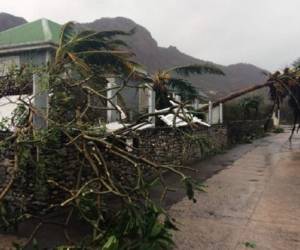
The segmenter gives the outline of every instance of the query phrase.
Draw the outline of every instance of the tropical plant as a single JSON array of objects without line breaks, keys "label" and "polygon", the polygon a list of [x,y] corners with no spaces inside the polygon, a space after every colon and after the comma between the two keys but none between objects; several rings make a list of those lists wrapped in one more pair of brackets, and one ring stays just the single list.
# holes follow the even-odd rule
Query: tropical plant
[{"label": "tropical plant", "polygon": [[[67,243],[71,247],[79,249],[105,249],[162,250],[169,249],[172,245],[171,231],[176,228],[166,212],[161,208],[159,203],[152,200],[150,190],[155,186],[160,186],[162,200],[171,189],[165,182],[168,171],[178,177],[178,182],[184,186],[188,198],[195,201],[194,190],[202,186],[184,174],[179,166],[156,163],[139,154],[135,147],[126,143],[126,137],[135,135],[136,125],[147,120],[155,114],[144,115],[138,118],[136,124],[126,125],[121,129],[111,132],[100,126],[96,127],[88,113],[105,109],[107,102],[112,102],[112,97],[107,97],[107,88],[105,84],[105,76],[109,75],[113,77],[122,73],[128,80],[133,74],[134,68],[125,53],[116,53],[112,50],[118,44],[124,43],[109,39],[121,32],[111,32],[97,33],[84,31],[77,33],[70,29],[71,24],[67,24],[64,28],[54,64],[49,67],[36,69],[34,73],[40,76],[47,76],[50,99],[48,115],[40,114],[30,101],[19,99],[23,105],[14,115],[13,119],[19,127],[1,141],[1,150],[5,151],[9,157],[8,165],[7,185],[0,191],[0,203],[12,208],[6,210],[0,209],[0,227],[11,228],[15,223],[32,218],[39,221],[24,247],[31,247],[37,232],[43,225],[50,222],[42,217],[54,210],[64,212],[65,219],[62,225]],[[82,225],[87,225],[90,231],[82,240],[71,239],[68,232],[72,219],[80,221]],[[0,80],[0,94],[6,93],[10,83],[16,83],[16,74],[24,83],[27,79],[22,79],[22,72],[17,72]],[[47,121],[47,128],[35,129],[32,118],[37,114]],[[9,192],[18,186],[21,199],[10,197],[16,192]],[[126,85],[116,87],[117,92]],[[159,114],[168,114],[168,110]],[[96,97],[96,102],[91,102]],[[113,106],[114,111],[118,107]],[[95,79],[104,80],[99,82]]]},{"label": "tropical plant", "polygon": [[292,64],[293,67],[297,69],[299,69],[300,67],[300,58],[299,58],[295,60]]},{"label": "tropical plant", "polygon": [[291,140],[296,129],[297,123],[298,125],[297,133],[300,127],[299,121],[300,117],[300,70],[296,68],[292,69],[286,68],[282,73],[278,71],[273,74],[268,81],[272,85],[269,85],[269,89],[270,97],[274,104],[273,111],[275,108],[280,109],[283,99],[288,98],[288,104],[293,113],[294,118],[292,131],[289,139]]},{"label": "tropical plant", "polygon": [[261,96],[255,95],[256,96],[251,96],[243,98],[239,103],[243,111],[244,119],[250,119],[251,114],[251,110],[254,111],[254,116],[257,120],[257,114],[258,116],[259,109],[263,101]]},{"label": "tropical plant", "polygon": [[158,71],[150,77],[150,81],[152,82],[154,90],[156,94],[156,107],[160,109],[170,107],[171,105],[169,100],[169,96],[170,92],[174,92],[182,97],[183,101],[192,100],[199,96],[199,95],[196,89],[192,84],[186,77],[195,74],[201,75],[204,74],[211,74],[224,75],[223,71],[214,65],[212,64],[190,64],[192,65],[179,66],[164,70],[160,70]]},{"label": "tropical plant", "polygon": [[[131,59],[133,53],[129,51],[126,43],[118,37],[133,35],[134,29],[128,32],[116,30],[98,32],[91,30],[82,30],[72,22],[68,22],[62,28],[59,45],[57,49],[54,62],[51,66],[50,74],[54,75],[63,73],[64,78],[73,78],[82,79],[81,86],[73,86],[67,89],[61,89],[62,86],[56,82],[53,86],[57,94],[53,96],[52,101],[63,103],[68,106],[70,111],[64,110],[73,116],[76,114],[71,112],[76,108],[70,109],[70,105],[79,108],[89,103],[90,107],[100,105],[106,108],[108,101],[116,109],[118,113],[127,112],[126,104],[121,94],[122,89],[126,87],[128,80],[137,75],[136,68],[141,67]],[[107,87],[108,78],[114,78],[119,80],[119,85],[113,87],[118,100],[118,104],[122,108],[117,110],[114,103],[110,100],[103,98],[106,94],[105,91]],[[92,100],[88,98],[92,95],[86,95],[82,92],[90,92],[94,90],[102,90],[101,96],[93,94],[95,96]],[[96,120],[100,117],[95,116],[95,110],[86,114],[92,119]]]},{"label": "tropical plant", "polygon": [[72,70],[79,69],[79,73],[91,74],[95,73],[98,75],[103,76],[101,73],[106,76],[110,74],[130,73],[135,63],[129,59],[133,54],[127,50],[121,48],[127,48],[127,44],[122,40],[116,38],[116,36],[127,36],[132,34],[134,30],[127,32],[115,30],[113,31],[106,31],[98,32],[90,30],[81,30],[72,22],[68,22],[63,26],[60,38],[59,46],[56,52],[55,59],[55,66],[62,66],[60,65],[68,66],[72,65]]}]

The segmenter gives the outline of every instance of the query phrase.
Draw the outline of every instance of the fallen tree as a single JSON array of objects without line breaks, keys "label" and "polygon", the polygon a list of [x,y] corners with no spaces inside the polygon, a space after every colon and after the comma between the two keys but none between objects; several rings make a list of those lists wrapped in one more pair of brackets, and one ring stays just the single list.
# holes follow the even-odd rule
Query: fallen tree
[{"label": "fallen tree", "polygon": [[[273,74],[269,76],[269,78],[266,82],[262,84],[256,85],[243,89],[230,94],[217,100],[212,103],[212,107],[216,107],[221,103],[225,103],[247,94],[263,88],[269,88],[269,94],[270,98],[273,103],[273,107],[270,111],[269,118],[273,115],[273,113],[276,109],[279,110],[282,103],[283,99],[287,98],[289,99],[288,104],[293,113],[294,119],[292,131],[290,136],[290,140],[291,140],[298,124],[297,133],[300,128],[300,79],[300,71],[297,67],[291,69],[287,68],[282,72],[277,71]],[[197,110],[200,112],[207,111],[210,106],[206,105]]]},{"label": "fallen tree", "polygon": [[[113,110],[120,113],[120,109],[113,103],[114,96],[108,97],[107,76],[122,76],[122,83],[115,90],[117,96],[123,88],[127,88],[129,80],[136,74],[135,70],[136,64],[130,60],[130,53],[115,49],[120,45],[125,46],[123,42],[111,39],[116,35],[127,35],[122,32],[115,31],[98,33],[91,31],[75,32],[70,22],[64,27],[59,48],[57,52],[55,63],[44,67],[24,67],[12,71],[4,78],[0,79],[1,96],[6,95],[9,89],[22,89],[28,86],[28,77],[34,74],[47,85],[46,92],[50,99],[48,112],[41,111],[34,103],[35,96],[20,95],[14,102],[18,106],[7,125],[7,135],[1,139],[2,166],[7,173],[5,182],[1,184],[0,200],[1,208],[0,225],[2,229],[12,229],[21,222],[32,219],[39,221],[24,244],[17,246],[22,249],[33,245],[37,233],[44,226],[55,222],[44,217],[54,212],[61,211],[64,217],[63,223],[55,223],[64,229],[66,248],[97,249],[169,249],[173,244],[171,231],[176,229],[174,222],[160,204],[151,198],[150,191],[153,186],[160,185],[162,200],[173,188],[166,184],[165,175],[170,172],[175,175],[186,190],[187,197],[195,202],[194,193],[195,188],[201,190],[203,186],[183,173],[183,167],[159,164],[148,159],[138,153],[138,148],[126,142],[126,134],[135,132],[139,123],[148,123],[148,117],[162,115],[160,111],[138,117],[136,124],[126,125],[121,129],[109,133],[105,127],[105,122],[101,122],[101,114],[108,110],[107,103],[111,104]],[[91,231],[80,239],[73,239],[69,233],[70,222],[74,219],[79,220]],[[175,112],[173,107],[164,111],[164,114],[173,113],[175,118],[180,113],[185,116],[184,104],[179,104]],[[44,121],[45,127],[36,127],[36,118]],[[188,117],[180,117],[189,123]]]}]

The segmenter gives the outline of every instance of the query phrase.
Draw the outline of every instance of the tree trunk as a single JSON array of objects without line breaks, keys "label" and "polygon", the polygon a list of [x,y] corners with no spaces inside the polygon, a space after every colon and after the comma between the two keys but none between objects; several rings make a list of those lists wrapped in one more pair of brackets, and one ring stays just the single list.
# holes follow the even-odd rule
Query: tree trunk
[{"label": "tree trunk", "polygon": [[[241,96],[246,94],[271,85],[275,82],[273,81],[267,81],[266,83],[253,86],[240,90],[222,98],[214,102],[213,103],[213,108],[221,103],[225,103]],[[205,111],[208,109],[208,105],[199,109],[199,111]]]}]

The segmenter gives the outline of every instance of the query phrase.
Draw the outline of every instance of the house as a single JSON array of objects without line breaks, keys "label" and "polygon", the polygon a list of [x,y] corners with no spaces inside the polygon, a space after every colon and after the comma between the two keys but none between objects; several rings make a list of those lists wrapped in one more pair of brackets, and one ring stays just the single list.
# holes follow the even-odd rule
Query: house
[{"label": "house", "polygon": [[[28,23],[0,32],[0,77],[6,75],[11,67],[19,67],[22,65],[27,65],[38,66],[45,65],[53,61],[57,47],[58,47],[62,25],[46,19],[41,19],[36,21]],[[122,99],[114,98],[115,104],[121,106],[120,101],[125,102],[127,110],[121,113],[128,116],[129,121],[142,110],[141,105],[145,106],[148,101],[142,100],[144,96],[140,94],[142,88],[125,88],[121,92]],[[29,94],[35,96],[34,101],[35,105],[46,114],[48,102],[48,94],[41,89],[40,79],[34,75],[32,86],[28,92],[30,93],[19,93],[16,89],[5,95]],[[125,117],[119,117],[119,113],[112,110],[108,110],[105,118],[109,123]],[[119,84],[118,78],[108,78],[109,86]],[[43,127],[47,125],[38,117],[35,117],[36,122],[38,127]],[[137,87],[140,83],[134,80],[130,84]],[[108,91],[107,96],[113,96],[113,91]],[[12,107],[12,102],[6,107],[9,111]],[[1,108],[5,110],[5,105]],[[0,113],[8,113],[0,111]]]},{"label": "house", "polygon": [[9,29],[0,33],[0,74],[5,75],[8,71],[9,67],[12,65],[19,66],[25,64],[35,65],[37,66],[46,64],[52,60],[55,54],[56,49],[58,46],[61,28],[61,25],[46,19],[42,19]]},{"label": "house", "polygon": [[[61,28],[61,25],[46,19],[41,19],[36,21],[24,24],[7,30],[0,33],[0,76],[6,75],[11,67],[19,67],[22,65],[27,65],[38,66],[45,65],[53,60],[56,49],[58,46]],[[48,94],[43,85],[41,80],[34,74],[32,85],[26,93],[21,93],[17,90],[12,91],[12,93],[5,93],[6,95],[27,94],[35,96],[34,103],[39,109],[43,115],[47,115],[48,98]],[[33,121],[37,128],[45,127],[47,125],[45,119],[43,119],[41,115],[35,115]],[[12,106],[11,102],[9,106]],[[5,106],[3,106],[4,110]]]},{"label": "house", "polygon": [[[19,67],[22,65],[41,66],[52,62],[59,44],[62,25],[46,19],[41,19],[36,21],[28,23],[0,32],[0,77],[6,75],[11,67]],[[114,87],[120,84],[119,78],[115,76],[108,79],[108,86],[107,97],[112,97],[112,103],[107,104],[108,111],[99,113],[99,117],[107,123],[116,123],[123,119],[129,122],[133,121],[140,113],[151,113],[155,112],[155,94],[150,85],[141,82],[137,79],[132,79],[129,84],[131,88],[125,88],[120,91],[120,96],[115,95],[115,91]],[[47,76],[39,76],[34,74],[31,86],[26,93],[20,93],[17,89],[5,94],[9,96],[23,94],[32,95],[34,104],[38,113],[33,116],[33,124],[37,129],[42,128],[47,126],[47,120],[43,117],[47,117],[48,109],[49,95],[47,89]],[[13,108],[12,103],[8,103],[9,107],[4,105],[0,106],[0,114],[8,112],[1,112],[1,108],[9,110]],[[136,69],[138,74],[146,75],[147,73],[141,69]],[[155,118],[149,118],[149,123],[154,125]],[[116,111],[114,107],[118,107],[120,112]]]}]

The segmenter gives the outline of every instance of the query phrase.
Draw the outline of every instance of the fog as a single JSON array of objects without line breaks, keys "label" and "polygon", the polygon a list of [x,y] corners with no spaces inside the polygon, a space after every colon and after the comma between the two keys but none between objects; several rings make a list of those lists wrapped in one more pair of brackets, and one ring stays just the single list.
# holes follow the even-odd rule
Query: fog
[{"label": "fog", "polygon": [[241,62],[251,63],[268,70],[273,70],[284,67],[300,56],[300,30],[298,26],[300,22],[299,8],[300,10],[300,0],[242,0],[151,0],[72,0],[53,0],[49,1],[31,0],[22,1],[18,0],[1,0],[1,7],[0,11],[23,17],[29,21],[45,17],[61,23],[71,20],[82,22],[92,21],[99,18],[121,16],[127,17],[144,26],[150,31],[160,46],[175,46],[182,51],[195,57],[226,65]]}]

